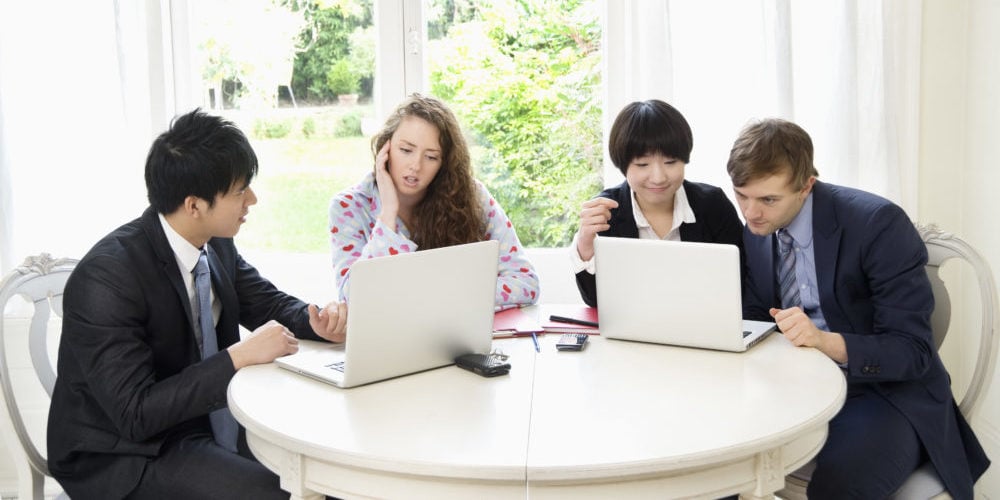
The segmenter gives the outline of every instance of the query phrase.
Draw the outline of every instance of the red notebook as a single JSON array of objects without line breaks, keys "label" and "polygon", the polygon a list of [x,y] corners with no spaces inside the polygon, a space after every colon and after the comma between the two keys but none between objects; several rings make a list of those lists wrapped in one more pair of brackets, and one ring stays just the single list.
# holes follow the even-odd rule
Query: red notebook
[{"label": "red notebook", "polygon": [[597,309],[581,304],[577,305],[573,304],[544,304],[540,306],[540,319],[542,327],[546,333],[576,333],[599,334],[599,327],[550,320],[553,315],[585,321],[593,323],[598,323],[598,314]]},{"label": "red notebook", "polygon": [[513,308],[495,313],[493,325],[493,338],[504,338],[520,336],[529,336],[533,333],[542,333],[543,329],[533,315],[526,314],[521,308]]}]

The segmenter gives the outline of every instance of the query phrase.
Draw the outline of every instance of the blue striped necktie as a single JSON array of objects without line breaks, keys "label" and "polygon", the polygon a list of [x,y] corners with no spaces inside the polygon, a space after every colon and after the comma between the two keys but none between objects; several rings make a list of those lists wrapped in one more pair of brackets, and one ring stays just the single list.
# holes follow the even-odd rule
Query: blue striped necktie
[{"label": "blue striped necktie", "polygon": [[776,234],[779,241],[778,280],[780,288],[782,309],[786,309],[797,306],[801,306],[800,295],[795,273],[795,264],[796,258],[793,246],[794,241],[791,235],[784,229],[779,229]]},{"label": "blue striped necktie", "polygon": [[[201,359],[205,359],[218,352],[218,341],[215,329],[210,292],[211,288],[210,272],[206,253],[202,250],[197,264],[193,270],[196,295],[198,306],[198,317],[202,340]],[[238,425],[228,408],[222,408],[211,412],[209,416],[215,441],[221,446],[235,453],[238,433]]]}]

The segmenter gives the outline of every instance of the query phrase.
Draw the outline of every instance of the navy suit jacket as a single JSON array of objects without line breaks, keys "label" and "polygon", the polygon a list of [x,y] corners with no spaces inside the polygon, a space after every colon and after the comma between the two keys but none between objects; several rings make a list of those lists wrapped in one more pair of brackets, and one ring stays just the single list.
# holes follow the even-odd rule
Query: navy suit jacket
[{"label": "navy suit jacket", "polygon": [[[903,210],[887,200],[863,191],[817,182],[813,189],[813,230],[816,277],[821,310],[830,330],[844,335],[848,356],[845,376],[851,389],[870,391],[886,399],[903,413],[916,430],[932,462],[953,497],[972,498],[974,481],[983,473],[990,463],[976,438],[956,406],[950,388],[950,379],[934,347],[930,322],[934,300],[925,269],[927,258],[926,246]],[[744,247],[747,257],[748,272],[744,294],[750,318],[768,320],[769,307],[781,307],[774,269],[775,247],[773,235],[757,236],[744,228]]]},{"label": "navy suit jacket", "polygon": [[223,306],[217,329],[220,352],[202,361],[196,341],[190,301],[177,262],[155,211],[150,208],[139,218],[115,230],[96,244],[78,264],[65,286],[63,327],[58,359],[58,374],[51,401],[48,428],[48,461],[51,472],[73,499],[122,498],[137,485],[147,460],[156,457],[165,441],[175,435],[194,431],[211,432],[207,413],[227,405],[226,390],[235,370],[226,348],[239,340],[239,324],[251,330],[274,318],[301,337],[319,340],[310,327],[305,303],[279,291],[240,257],[231,239],[213,239],[206,245],[215,293]]},{"label": "navy suit jacket", "polygon": [[[696,223],[682,223],[679,230],[682,241],[686,241],[731,244],[742,249],[742,224],[733,205],[720,188],[707,184],[692,182],[685,180],[683,186],[690,206],[695,215]],[[633,213],[631,190],[626,181],[618,186],[603,190],[598,196],[615,200],[619,206],[611,211],[610,228],[598,235],[615,237],[638,238],[638,229]],[[597,307],[596,279],[594,275],[584,270],[576,274],[576,280],[583,302],[592,307]],[[741,260],[744,255],[741,249]]]}]

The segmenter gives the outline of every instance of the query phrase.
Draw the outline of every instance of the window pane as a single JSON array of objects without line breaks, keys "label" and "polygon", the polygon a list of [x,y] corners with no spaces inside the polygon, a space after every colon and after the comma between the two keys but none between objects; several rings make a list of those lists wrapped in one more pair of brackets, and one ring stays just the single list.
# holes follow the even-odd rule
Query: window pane
[{"label": "window pane", "polygon": [[358,181],[371,167],[370,147],[362,132],[362,124],[372,121],[371,95],[374,78],[374,46],[371,1],[213,0],[192,2],[192,27],[197,53],[195,57],[203,79],[203,107],[235,121],[250,138],[260,161],[260,173],[252,185],[260,200],[236,238],[242,250],[328,254],[327,221],[328,202],[334,193]]},{"label": "window pane", "polygon": [[580,204],[600,191],[602,156],[600,78],[601,65],[599,4],[592,0],[489,0],[424,0],[429,43],[427,55],[431,93],[449,103],[469,136],[477,177],[484,182],[512,220],[525,247],[551,247],[568,245],[576,229]]}]

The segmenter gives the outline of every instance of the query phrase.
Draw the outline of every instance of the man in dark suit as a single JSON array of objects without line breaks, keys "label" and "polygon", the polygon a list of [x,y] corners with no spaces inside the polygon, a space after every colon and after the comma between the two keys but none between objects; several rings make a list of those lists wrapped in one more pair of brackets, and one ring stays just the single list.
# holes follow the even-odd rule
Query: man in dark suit
[{"label": "man in dark suit", "polygon": [[[59,348],[58,376],[52,396],[48,428],[48,458],[50,471],[73,499],[154,498],[289,498],[280,488],[278,477],[254,459],[227,406],[226,387],[238,369],[298,351],[296,337],[344,341],[346,312],[335,302],[321,310],[279,291],[240,256],[232,241],[257,197],[249,186],[258,169],[257,157],[243,133],[229,121],[196,110],[175,119],[170,128],[156,139],[148,154],[145,173],[150,209],[100,240],[77,265],[65,287],[63,331]],[[253,332],[240,339],[239,325]],[[198,277],[192,271],[205,269]]]},{"label": "man in dark suit", "polygon": [[773,318],[784,335],[795,345],[817,348],[842,367],[849,387],[845,405],[830,423],[828,439],[816,458],[816,468],[808,487],[809,498],[884,498],[893,493],[918,466],[929,460],[953,498],[972,499],[974,483],[991,463],[958,408],[950,391],[949,377],[935,349],[929,320],[935,304],[925,269],[927,254],[924,243],[902,209],[889,201],[863,191],[822,183],[814,166],[812,141],[802,128],[785,120],[770,119],[749,125],[735,141],[727,166],[745,222],[744,244],[749,272],[744,284],[748,310],[753,319]]}]

